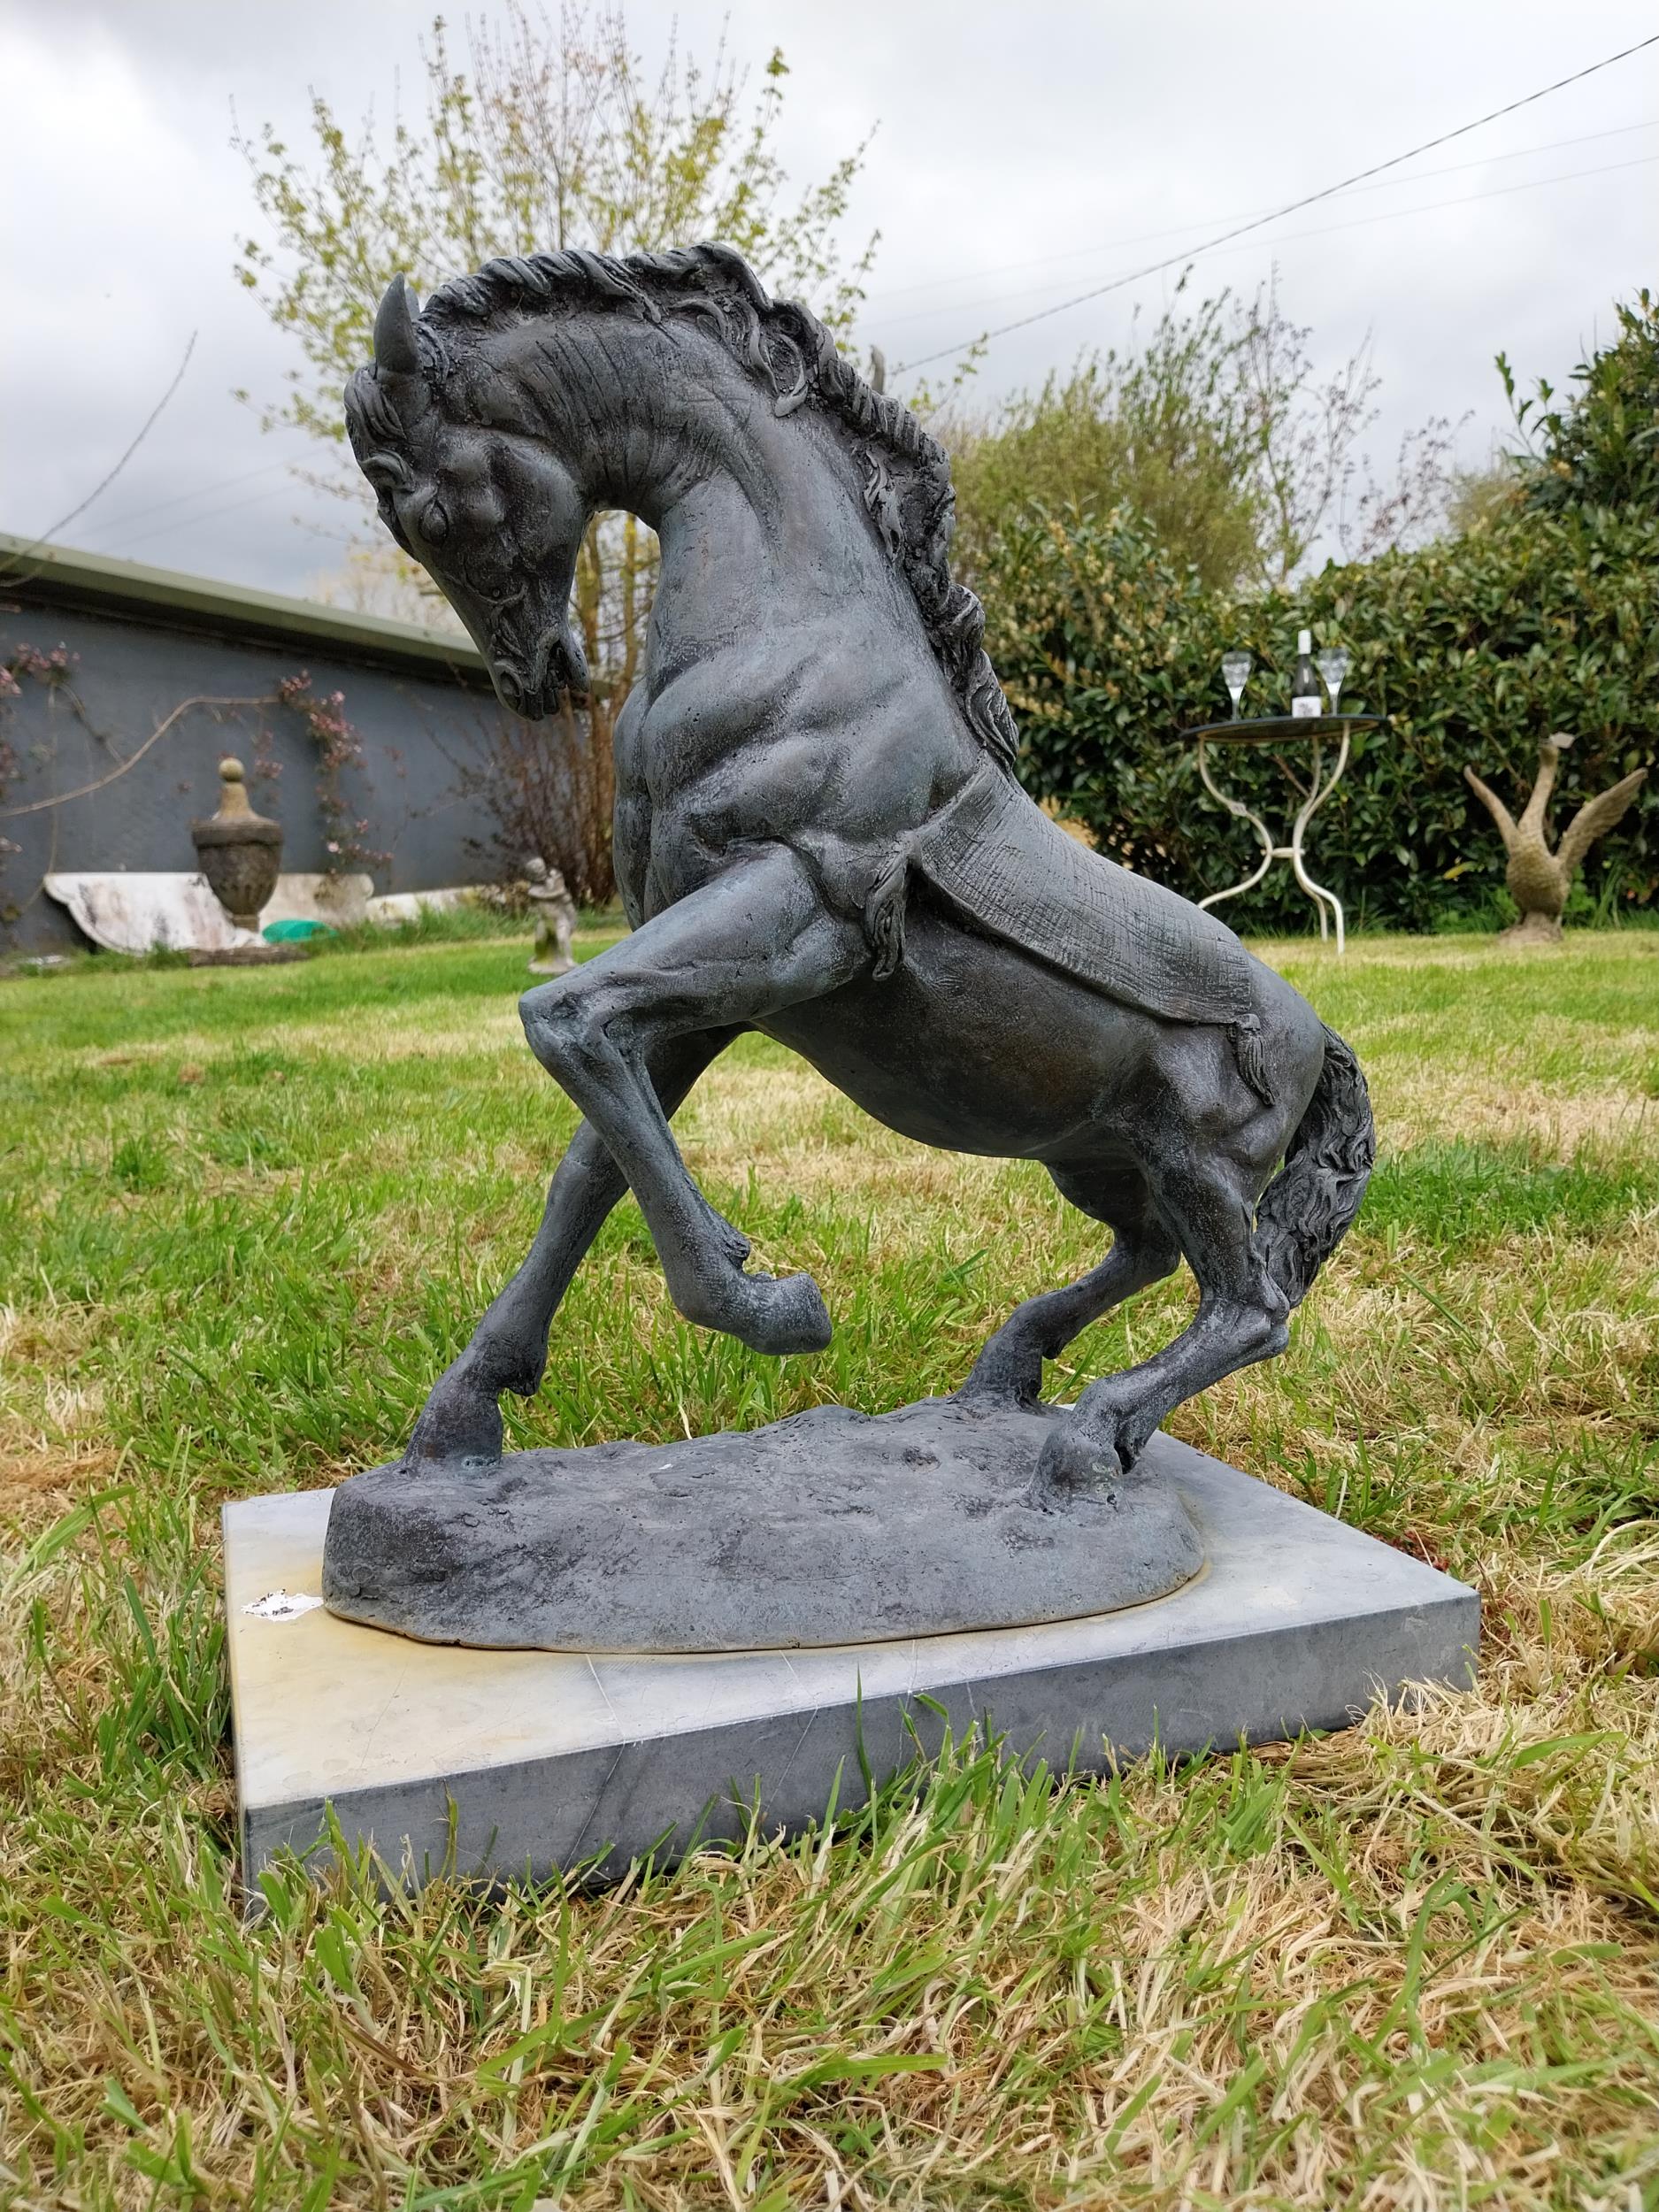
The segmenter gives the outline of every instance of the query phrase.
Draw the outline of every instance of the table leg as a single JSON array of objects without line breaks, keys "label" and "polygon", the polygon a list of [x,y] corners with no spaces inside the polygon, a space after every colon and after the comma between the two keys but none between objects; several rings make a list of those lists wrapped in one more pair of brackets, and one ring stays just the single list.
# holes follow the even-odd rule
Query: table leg
[{"label": "table leg", "polygon": [[1322,941],[1327,935],[1326,905],[1334,922],[1336,949],[1339,957],[1345,954],[1345,918],[1343,907],[1336,894],[1313,880],[1303,858],[1305,832],[1315,813],[1331,795],[1344,772],[1349,755],[1349,738],[1345,731],[1330,779],[1321,783],[1321,749],[1317,740],[1313,745],[1310,795],[1294,819],[1289,852],[1293,868],[1299,884],[1316,903],[1319,915]]},{"label": "table leg", "polygon": [[1210,772],[1205,742],[1200,738],[1197,747],[1197,761],[1201,778],[1209,792],[1235,818],[1248,821],[1263,844],[1263,858],[1255,872],[1235,885],[1208,895],[1196,903],[1205,911],[1216,904],[1254,888],[1266,876],[1277,851],[1271,836],[1263,820],[1238,799],[1217,787]]}]

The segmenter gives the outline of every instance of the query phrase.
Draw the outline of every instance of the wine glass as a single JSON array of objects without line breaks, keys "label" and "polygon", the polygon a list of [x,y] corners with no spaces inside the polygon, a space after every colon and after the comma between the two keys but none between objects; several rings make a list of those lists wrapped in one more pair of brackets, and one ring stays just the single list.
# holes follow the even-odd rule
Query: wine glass
[{"label": "wine glass", "polygon": [[1222,673],[1232,701],[1233,719],[1239,719],[1242,693],[1253,666],[1252,656],[1247,651],[1234,650],[1224,656],[1221,664]]},{"label": "wine glass", "polygon": [[1334,648],[1322,651],[1317,657],[1317,665],[1328,690],[1331,713],[1334,716],[1337,712],[1339,695],[1350,663],[1350,656],[1345,649]]}]

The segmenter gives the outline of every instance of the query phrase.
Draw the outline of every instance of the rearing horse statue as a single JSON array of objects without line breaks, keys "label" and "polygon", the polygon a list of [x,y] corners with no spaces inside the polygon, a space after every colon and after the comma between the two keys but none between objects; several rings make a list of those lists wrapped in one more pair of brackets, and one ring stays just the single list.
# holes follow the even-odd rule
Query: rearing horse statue
[{"label": "rearing horse statue", "polygon": [[578,547],[596,510],[629,509],[659,534],[662,562],[641,678],[616,722],[615,869],[632,935],[520,1002],[528,1043],[586,1118],[555,1175],[532,1251],[428,1398],[404,1463],[491,1464],[502,1452],[498,1393],[538,1388],[557,1303],[610,1210],[633,1189],[680,1314],[773,1355],[821,1349],[832,1325],[815,1282],[747,1271],[748,1241],[698,1190],[676,1148],[670,1118],[706,1066],[745,1029],[781,1041],[888,1127],[934,1147],[1042,1161],[1065,1198],[1113,1232],[1105,1256],[1077,1282],[1026,1301],[985,1344],[961,1394],[970,1402],[1038,1398],[1044,1363],[1110,1307],[1188,1260],[1202,1294],[1192,1324],[1156,1357],[1090,1385],[1044,1445],[1029,1501],[1049,1510],[1119,1479],[1171,1409],[1227,1373],[1285,1348],[1289,1315],[1358,1210],[1374,1153],[1367,1091],[1350,1049],[1218,920],[1066,837],[1022,792],[1012,773],[1018,733],[982,645],[982,610],[947,568],[953,499],[946,457],[902,405],[871,388],[803,307],[773,302],[735,252],[712,245],[618,259],[579,251],[498,260],[434,293],[420,314],[400,277],[378,311],[373,360],[346,388],[349,437],[392,536],[438,580],[485,657],[502,702],[534,719],[587,684],[568,608]]}]

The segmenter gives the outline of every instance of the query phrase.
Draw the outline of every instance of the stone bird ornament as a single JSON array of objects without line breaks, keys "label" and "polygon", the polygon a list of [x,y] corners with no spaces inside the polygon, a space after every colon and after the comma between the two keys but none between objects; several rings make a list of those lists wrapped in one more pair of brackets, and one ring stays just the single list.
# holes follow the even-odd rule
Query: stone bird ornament
[{"label": "stone bird ornament", "polygon": [[1647,768],[1640,768],[1581,807],[1551,852],[1548,840],[1547,810],[1563,750],[1573,742],[1572,733],[1555,733],[1541,741],[1537,778],[1518,824],[1472,768],[1464,765],[1464,779],[1492,815],[1509,855],[1505,882],[1520,911],[1520,920],[1501,934],[1510,942],[1553,943],[1562,939],[1562,915],[1573,879],[1593,843],[1613,828],[1627,810],[1646,777]]}]

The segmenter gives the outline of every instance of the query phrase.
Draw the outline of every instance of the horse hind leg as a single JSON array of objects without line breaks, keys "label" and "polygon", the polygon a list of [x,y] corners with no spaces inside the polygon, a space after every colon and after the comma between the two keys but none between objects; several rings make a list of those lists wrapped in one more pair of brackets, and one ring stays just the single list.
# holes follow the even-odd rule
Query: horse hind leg
[{"label": "horse hind leg", "polygon": [[1274,1356],[1287,1346],[1290,1299],[1271,1275],[1254,1239],[1254,1195],[1244,1171],[1224,1159],[1202,1162],[1189,1156],[1161,1169],[1159,1210],[1175,1234],[1200,1286],[1200,1305],[1189,1326],[1169,1347],[1143,1363],[1088,1386],[1068,1421],[1056,1426],[1046,1442],[1029,1494],[1030,1502],[1048,1509],[1062,1509],[1073,1495],[1110,1485],[1133,1465],[1151,1435],[1173,1408],[1240,1367]]},{"label": "horse hind leg", "polygon": [[1137,1174],[1104,1173],[1050,1167],[1055,1184],[1068,1202],[1113,1229],[1114,1240],[1104,1260],[1076,1281],[1024,1301],[984,1346],[956,1399],[966,1404],[1036,1403],[1041,1395],[1044,1360],[1054,1360],[1078,1334],[1118,1303],[1173,1271],[1182,1256],[1179,1242],[1156,1212],[1145,1179]]}]

